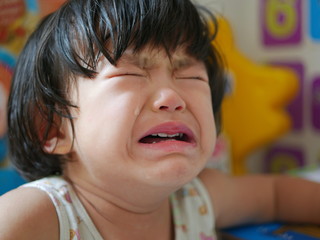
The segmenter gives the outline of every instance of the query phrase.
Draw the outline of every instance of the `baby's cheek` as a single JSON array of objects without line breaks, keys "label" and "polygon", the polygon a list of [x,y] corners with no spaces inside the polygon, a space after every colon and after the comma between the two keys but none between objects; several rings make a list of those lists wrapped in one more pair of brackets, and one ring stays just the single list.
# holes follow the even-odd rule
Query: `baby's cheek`
[{"label": "baby's cheek", "polygon": [[214,118],[210,118],[207,120],[207,124],[206,127],[202,129],[204,136],[204,144],[210,156],[211,156],[212,152],[213,153],[215,146],[217,138],[217,134],[215,124]]}]

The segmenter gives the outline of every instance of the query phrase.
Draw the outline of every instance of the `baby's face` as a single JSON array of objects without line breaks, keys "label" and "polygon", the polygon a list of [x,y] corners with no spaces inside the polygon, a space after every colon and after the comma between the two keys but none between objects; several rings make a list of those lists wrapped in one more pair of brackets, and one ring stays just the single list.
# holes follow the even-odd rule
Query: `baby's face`
[{"label": "baby's face", "polygon": [[73,100],[79,107],[79,112],[74,113],[75,135],[74,151],[77,161],[67,163],[66,174],[73,179],[81,178],[93,183],[100,188],[112,189],[119,194],[124,190],[137,189],[136,186],[159,186],[173,189],[181,186],[199,173],[212,153],[215,142],[215,129],[208,78],[204,64],[188,56],[182,52],[175,52],[170,60],[163,50],[144,50],[138,54],[134,55],[128,50],[115,67],[105,60],[101,61],[98,69],[99,73],[94,80],[78,78],[77,88],[73,92]]}]

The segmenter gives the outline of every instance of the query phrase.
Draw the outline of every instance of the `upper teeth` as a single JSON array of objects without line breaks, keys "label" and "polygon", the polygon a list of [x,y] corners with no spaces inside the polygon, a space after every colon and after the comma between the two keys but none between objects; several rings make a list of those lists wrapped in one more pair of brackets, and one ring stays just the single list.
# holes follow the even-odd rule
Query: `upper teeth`
[{"label": "upper teeth", "polygon": [[152,136],[157,137],[178,137],[182,138],[183,134],[184,133],[178,133],[170,135],[171,134],[161,133],[155,133],[157,134],[152,134]]}]

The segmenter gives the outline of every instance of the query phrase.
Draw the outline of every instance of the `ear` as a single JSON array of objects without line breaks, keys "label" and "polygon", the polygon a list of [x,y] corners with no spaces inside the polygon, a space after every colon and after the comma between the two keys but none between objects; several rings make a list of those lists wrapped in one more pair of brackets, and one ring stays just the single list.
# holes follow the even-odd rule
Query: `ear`
[{"label": "ear", "polygon": [[69,127],[69,122],[65,120],[61,122],[61,124],[60,128],[51,129],[47,139],[44,144],[43,146],[43,150],[47,153],[52,154],[57,154],[62,155],[70,153],[73,143],[71,130],[70,132]]}]

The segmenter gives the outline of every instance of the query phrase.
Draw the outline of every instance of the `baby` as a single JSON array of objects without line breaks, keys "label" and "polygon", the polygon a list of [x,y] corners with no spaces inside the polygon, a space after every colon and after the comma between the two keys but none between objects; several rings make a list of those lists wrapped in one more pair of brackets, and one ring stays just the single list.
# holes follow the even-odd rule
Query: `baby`
[{"label": "baby", "polygon": [[215,229],[242,224],[276,220],[320,224],[320,185],[303,180],[281,176],[266,176],[262,175],[234,177],[204,167],[213,151],[219,126],[219,113],[224,91],[223,70],[219,55],[211,43],[216,33],[209,31],[208,22],[217,23],[206,10],[195,7],[189,0],[70,0],[58,10],[45,18],[30,37],[17,63],[8,104],[8,132],[12,162],[23,176],[31,182],[0,197],[0,235],[2,240],[15,239],[41,239],[172,240],[216,240]]}]

